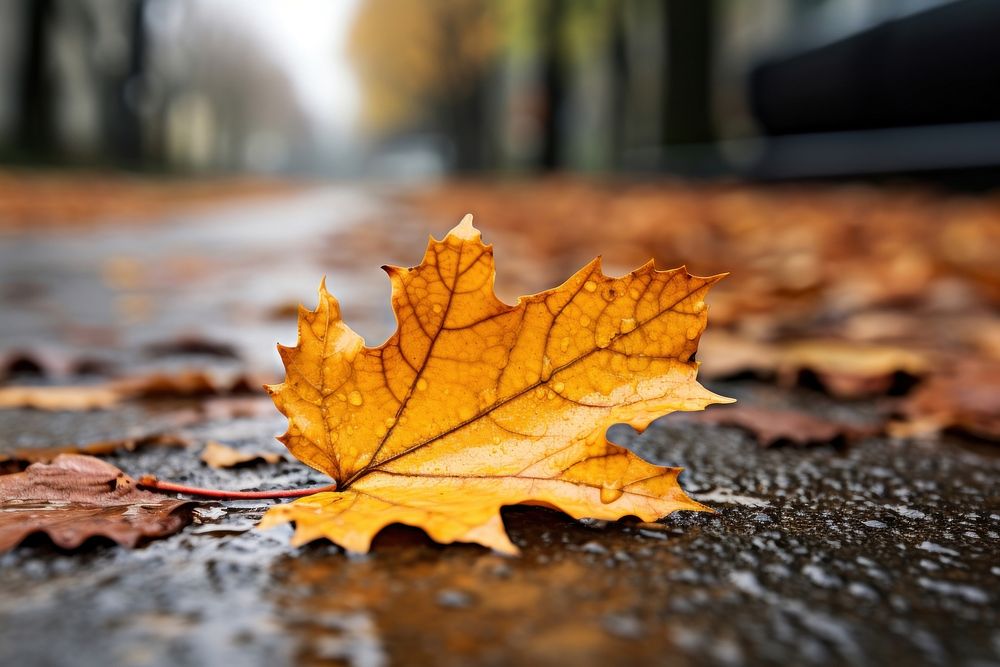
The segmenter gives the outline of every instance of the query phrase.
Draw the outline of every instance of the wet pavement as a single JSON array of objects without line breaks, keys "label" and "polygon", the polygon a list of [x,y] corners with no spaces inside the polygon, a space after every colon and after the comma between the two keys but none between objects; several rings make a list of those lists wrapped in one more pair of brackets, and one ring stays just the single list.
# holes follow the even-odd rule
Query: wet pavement
[{"label": "wet pavement", "polygon": [[[131,552],[99,541],[76,553],[62,553],[40,538],[0,558],[0,665],[372,665],[562,664],[767,665],[999,665],[1000,648],[1000,449],[949,435],[938,441],[864,439],[848,447],[762,448],[736,428],[687,422],[667,416],[639,436],[626,427],[615,427],[615,437],[653,462],[687,467],[680,482],[694,497],[718,510],[715,514],[678,513],[656,524],[577,522],[555,511],[523,507],[505,509],[505,524],[524,555],[509,559],[472,545],[438,546],[415,530],[399,527],[383,532],[370,556],[350,557],[326,541],[292,549],[287,526],[262,533],[253,527],[270,501],[205,503],[182,533]],[[4,307],[0,336],[5,348],[41,348],[99,357],[122,373],[166,364],[275,372],[274,341],[292,342],[294,319],[264,316],[291,301],[313,302],[315,285],[323,272],[344,297],[346,316],[374,341],[389,331],[388,288],[377,267],[387,261],[414,263],[422,240],[403,257],[396,245],[351,264],[337,260],[337,237],[381,210],[378,200],[344,188],[304,193],[270,207],[234,208],[145,230],[112,227],[53,242],[11,237],[0,239],[0,279],[4,285],[30,285],[44,300]],[[284,429],[284,418],[265,407],[238,418],[185,418],[202,404],[175,400],[133,403],[106,412],[52,413],[0,410],[0,451],[168,432],[190,440],[191,448],[148,447],[106,458],[132,475],[152,472],[169,481],[225,488],[287,488],[326,483],[323,476],[295,462],[214,471],[197,460],[202,444],[214,439],[248,451],[283,451],[273,437]],[[872,401],[836,402],[814,390],[783,391],[758,382],[723,382],[710,388],[752,405],[790,407],[864,424],[883,408]],[[183,334],[230,342],[240,351],[238,361],[207,355],[165,359],[148,354],[148,344]]]},{"label": "wet pavement", "polygon": [[[623,438],[651,461],[687,466],[683,485],[718,514],[676,514],[658,524],[575,522],[556,512],[534,508],[509,508],[504,520],[524,556],[505,559],[476,546],[436,546],[414,530],[399,528],[383,533],[369,557],[348,557],[327,542],[291,549],[288,529],[260,532],[252,528],[268,502],[231,502],[200,507],[194,524],[179,535],[132,552],[98,543],[81,553],[64,555],[39,541],[0,558],[0,664],[106,665],[299,664],[614,664],[731,665],[754,664],[868,664],[995,665],[1000,651],[997,542],[1000,531],[1000,461],[994,452],[951,442],[927,444],[869,439],[841,453],[830,448],[762,450],[743,432],[725,427],[672,423],[668,416],[640,437]],[[233,487],[285,487],[322,483],[322,476],[293,463],[213,472],[197,462],[197,450],[150,448],[108,458],[132,474],[155,470],[165,477],[188,483]],[[282,428],[281,418],[264,417],[202,425],[180,431],[195,441],[218,439],[249,449],[272,447],[270,436]],[[716,388],[743,396],[754,388],[725,384]]]}]

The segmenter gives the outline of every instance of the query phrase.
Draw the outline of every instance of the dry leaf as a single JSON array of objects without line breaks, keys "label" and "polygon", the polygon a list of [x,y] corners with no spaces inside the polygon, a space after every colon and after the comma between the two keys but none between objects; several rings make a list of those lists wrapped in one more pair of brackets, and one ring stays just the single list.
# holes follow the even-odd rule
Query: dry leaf
[{"label": "dry leaf", "polygon": [[175,373],[153,373],[120,379],[112,385],[124,396],[140,399],[157,398],[189,398],[219,395],[243,394],[257,392],[263,383],[255,378],[244,375],[240,375],[227,379],[220,378],[213,374],[199,370],[189,370]]},{"label": "dry leaf", "polygon": [[230,359],[240,359],[240,355],[236,347],[230,343],[204,338],[194,335],[186,335],[174,339],[149,344],[144,347],[144,351],[147,356],[158,358],[163,357],[192,355],[207,356]]},{"label": "dry leaf", "polygon": [[695,421],[736,427],[746,431],[756,439],[761,446],[768,447],[786,443],[797,446],[803,446],[824,444],[843,445],[856,438],[871,433],[875,430],[836,422],[794,410],[781,410],[742,405],[722,410],[712,410],[690,416]]},{"label": "dry leaf", "polygon": [[909,437],[934,435],[946,429],[952,429],[987,440],[1000,441],[1000,363],[983,360],[966,360],[957,364],[947,373],[934,374],[903,401],[900,411],[905,420],[890,425],[890,433],[897,437]]},{"label": "dry leaf", "polygon": [[703,389],[696,381],[697,364],[691,360],[707,320],[706,292],[720,277],[698,278],[681,269],[657,272],[651,263],[621,278],[608,278],[595,259],[561,286],[506,305],[495,297],[493,254],[467,216],[442,242],[431,239],[422,263],[414,268],[384,267],[391,280],[398,331],[380,347],[370,348],[342,321],[338,302],[322,286],[316,311],[300,310],[298,346],[278,348],[288,372],[284,383],[269,388],[277,406],[289,419],[289,429],[281,439],[297,458],[336,479],[340,489],[272,508],[262,521],[265,526],[295,520],[297,545],[325,536],[354,553],[367,551],[375,534],[390,523],[401,523],[423,528],[436,542],[475,542],[509,554],[517,551],[504,531],[499,511],[504,504],[533,503],[557,508],[577,518],[617,519],[631,514],[649,522],[679,509],[702,510],[677,485],[678,469],[652,465],[604,438],[609,426],[625,422],[640,430],[658,416],[677,410],[695,410],[730,400]]},{"label": "dry leaf", "polygon": [[215,441],[208,441],[200,456],[201,461],[212,468],[230,468],[248,464],[262,462],[270,464],[275,464],[281,461],[283,457],[279,454],[268,452],[253,452],[247,453]]},{"label": "dry leaf", "polygon": [[190,522],[190,513],[185,511],[192,503],[137,489],[136,482],[114,466],[93,457],[63,453],[50,464],[35,463],[22,472],[0,477],[0,552],[14,548],[30,535],[39,532],[47,534],[58,547],[69,549],[76,548],[92,537],[106,537],[126,547],[134,547],[144,540],[172,535]]},{"label": "dry leaf", "polygon": [[776,376],[781,384],[788,387],[811,382],[835,397],[847,399],[861,398],[885,394],[901,385],[905,387],[928,372],[930,363],[924,354],[915,350],[894,346],[830,339],[806,339],[783,343],[766,343],[724,332],[713,332],[701,342],[700,349],[705,358],[701,370],[704,377],[715,379],[728,379],[747,374],[766,379]]},{"label": "dry leaf", "polygon": [[839,398],[860,398],[884,394],[900,383],[907,384],[924,375],[930,367],[927,359],[918,352],[897,347],[833,340],[809,340],[787,345],[781,350],[778,371],[779,377],[786,386],[793,386],[801,381],[802,372],[811,373],[828,393]]},{"label": "dry leaf", "polygon": [[706,333],[699,344],[699,358],[702,362],[699,370],[702,377],[712,379],[730,379],[746,374],[762,377],[773,377],[779,364],[779,352],[774,346],[722,331],[712,331]]},{"label": "dry leaf", "polygon": [[24,349],[11,349],[0,352],[0,381],[5,381],[17,375],[30,375],[51,378],[63,378],[74,375],[93,374],[107,374],[111,369],[108,361],[88,356],[74,356],[64,349],[48,346],[42,346]]},{"label": "dry leaf", "polygon": [[20,386],[0,388],[0,409],[23,408],[48,411],[86,411],[107,409],[116,405],[123,399],[121,393],[109,385],[85,385],[83,386]]},{"label": "dry leaf", "polygon": [[185,447],[191,444],[187,440],[178,436],[166,434],[153,434],[139,437],[93,442],[81,445],[68,445],[20,449],[7,453],[0,453],[0,472],[20,470],[32,463],[43,462],[50,462],[61,454],[82,454],[92,456],[106,456],[121,451],[131,452],[143,447],[152,446]]},{"label": "dry leaf", "polygon": [[192,370],[172,374],[154,373],[123,378],[104,384],[71,386],[17,386],[0,388],[0,409],[24,408],[49,411],[84,411],[109,409],[126,400],[177,398],[196,398],[210,396],[246,395],[259,392],[263,382],[252,376],[241,374],[228,379],[222,379],[200,370]]}]

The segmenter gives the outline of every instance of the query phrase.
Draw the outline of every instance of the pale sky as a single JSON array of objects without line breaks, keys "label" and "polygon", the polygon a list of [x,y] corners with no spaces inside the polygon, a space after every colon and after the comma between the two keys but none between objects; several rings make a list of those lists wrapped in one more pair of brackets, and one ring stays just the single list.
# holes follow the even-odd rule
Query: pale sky
[{"label": "pale sky", "polygon": [[317,120],[330,121],[333,131],[345,131],[356,119],[359,103],[358,89],[345,54],[350,25],[358,4],[358,0],[254,0],[250,2],[237,2],[238,10],[250,26],[260,35],[261,43],[273,51],[279,61],[284,63],[306,109]]}]

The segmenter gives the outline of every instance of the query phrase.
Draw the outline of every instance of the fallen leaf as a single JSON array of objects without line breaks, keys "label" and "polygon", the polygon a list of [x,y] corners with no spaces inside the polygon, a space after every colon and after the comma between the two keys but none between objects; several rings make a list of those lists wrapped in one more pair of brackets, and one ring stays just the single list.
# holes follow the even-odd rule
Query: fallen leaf
[{"label": "fallen leaf", "polygon": [[214,441],[208,441],[200,456],[201,461],[212,468],[230,468],[248,464],[262,462],[270,464],[275,464],[281,461],[283,457],[279,454],[268,452],[243,452],[230,446]]},{"label": "fallen leaf", "polygon": [[0,380],[19,375],[46,376],[64,376],[70,374],[72,363],[68,355],[49,346],[35,349],[18,349],[6,350],[0,353]]},{"label": "fallen leaf", "polygon": [[680,509],[705,510],[682,491],[676,480],[681,469],[652,465],[606,439],[605,432],[614,423],[628,423],[640,431],[661,414],[731,401],[704,389],[696,382],[697,364],[691,360],[708,317],[704,297],[720,276],[699,279],[682,269],[656,271],[651,262],[620,278],[606,277],[595,259],[561,286],[505,305],[495,297],[493,254],[467,216],[442,242],[431,239],[422,263],[415,268],[384,267],[390,278],[398,329],[382,346],[371,348],[342,321],[338,301],[321,285],[317,310],[300,309],[298,346],[278,348],[288,373],[283,384],[268,387],[279,410],[289,418],[288,431],[280,439],[298,459],[336,479],[339,488],[270,509],[261,524],[266,527],[289,521],[296,522],[295,544],[325,537],[356,553],[369,550],[373,537],[386,525],[400,523],[422,528],[437,542],[475,542],[505,553],[518,552],[505,533],[499,510],[504,505],[527,503],[557,508],[577,518],[617,519],[630,514],[650,522]]},{"label": "fallen leaf", "polygon": [[778,365],[779,380],[786,386],[793,386],[802,382],[804,373],[812,374],[823,389],[835,397],[848,399],[868,397],[887,393],[896,386],[910,384],[929,370],[929,363],[925,356],[918,352],[898,347],[834,340],[807,340],[786,345],[781,349]]},{"label": "fallen leaf", "polygon": [[92,537],[104,537],[131,548],[146,540],[172,535],[191,521],[189,509],[192,503],[137,489],[135,480],[112,465],[92,457],[72,454],[61,454],[51,464],[34,463],[23,472],[0,477],[0,552],[12,549],[33,533],[44,533],[58,546],[65,549],[75,549]]},{"label": "fallen leaf", "polygon": [[236,382],[242,382],[239,377],[231,383],[223,382],[209,373],[199,370],[190,370],[174,373],[163,373],[157,372],[119,379],[113,386],[124,396],[141,399],[152,398],[178,398],[199,397],[230,393]]},{"label": "fallen leaf", "polygon": [[127,400],[134,400],[244,395],[258,393],[264,382],[254,376],[242,374],[226,379],[219,378],[200,369],[174,373],[153,373],[128,377],[101,384],[70,386],[22,386],[0,387],[0,409],[23,408],[50,411],[84,411],[110,409]]},{"label": "fallen leaf", "polygon": [[699,370],[702,377],[713,379],[732,379],[746,374],[764,378],[773,377],[779,364],[779,352],[774,346],[722,331],[707,332],[699,344],[698,358],[702,361]]},{"label": "fallen leaf", "polygon": [[743,405],[739,405],[722,410],[711,410],[689,417],[695,421],[735,427],[744,430],[754,437],[762,447],[769,447],[781,444],[801,446],[827,444],[841,446],[859,437],[873,433],[874,429],[841,423],[808,414],[800,411],[774,409]]},{"label": "fallen leaf", "polygon": [[86,411],[107,409],[116,405],[122,400],[121,392],[109,385],[85,385],[81,386],[17,386],[0,388],[0,409],[24,408],[47,411]]},{"label": "fallen leaf", "polygon": [[34,346],[29,348],[10,349],[0,352],[0,381],[6,381],[18,376],[35,376],[62,380],[68,377],[83,375],[109,375],[113,369],[110,360],[88,355],[72,354],[62,347],[50,346]]},{"label": "fallen leaf", "polygon": [[62,454],[80,454],[92,456],[107,456],[121,451],[132,452],[140,448],[152,446],[177,447],[185,447],[191,444],[187,440],[178,436],[166,434],[154,434],[140,437],[93,442],[81,445],[67,445],[20,449],[7,453],[0,453],[0,472],[5,470],[11,472],[23,469],[30,464],[40,462],[50,462]]},{"label": "fallen leaf", "polygon": [[780,384],[787,387],[812,384],[837,398],[852,399],[886,394],[900,387],[906,388],[929,371],[931,365],[924,353],[903,347],[833,339],[804,339],[780,343],[763,342],[725,332],[713,332],[701,342],[700,351],[706,357],[700,370],[705,378],[730,380],[747,374],[761,379],[777,379]]},{"label": "fallen leaf", "polygon": [[239,360],[240,355],[236,347],[229,343],[190,335],[180,337],[176,339],[152,343],[144,347],[144,353],[148,356],[156,358],[163,357],[191,355],[207,356]]},{"label": "fallen leaf", "polygon": [[988,440],[1000,441],[1000,363],[980,359],[962,361],[954,365],[949,372],[940,372],[930,377],[902,402],[899,411],[903,419],[890,424],[890,434],[897,437],[931,436],[950,429]]}]

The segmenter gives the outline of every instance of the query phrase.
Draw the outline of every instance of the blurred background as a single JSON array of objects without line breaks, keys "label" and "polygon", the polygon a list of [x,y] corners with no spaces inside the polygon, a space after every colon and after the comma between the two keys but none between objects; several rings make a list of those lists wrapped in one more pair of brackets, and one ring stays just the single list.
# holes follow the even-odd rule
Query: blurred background
[{"label": "blurred background", "polygon": [[300,0],[241,3],[225,0],[3,0],[0,4],[0,158],[18,165],[94,166],[174,173],[253,172],[419,179],[459,172],[532,173],[542,171],[654,173],[762,179],[920,174],[980,188],[995,182],[1000,164],[1000,13],[991,0],[708,0],[510,0]]},{"label": "blurred background", "polygon": [[[163,360],[162,349],[203,355],[222,344],[244,368],[280,372],[272,344],[293,334],[297,302],[309,304],[322,274],[342,301],[348,320],[374,343],[394,327],[381,263],[416,264],[428,231],[440,235],[470,211],[499,250],[499,294],[507,300],[557,284],[599,253],[609,274],[626,272],[653,257],[661,268],[686,264],[695,274],[733,273],[714,290],[712,324],[702,350],[728,335],[721,352],[706,353],[705,378],[750,374],[773,379],[841,370],[845,359],[857,360],[856,376],[881,378],[867,395],[909,389],[917,379],[962,357],[996,360],[1000,352],[1000,53],[1000,3],[993,0],[379,0],[0,0],[0,277],[5,314],[0,333],[10,369],[46,368],[45,356],[118,363],[119,375]],[[815,347],[803,360],[788,350],[803,343]]]}]

